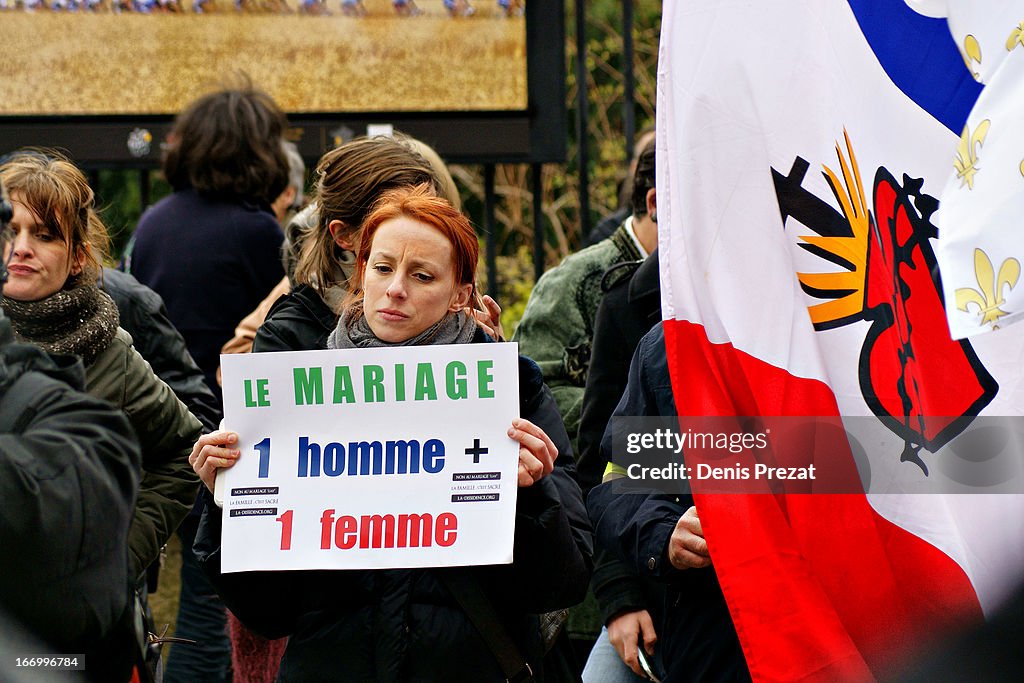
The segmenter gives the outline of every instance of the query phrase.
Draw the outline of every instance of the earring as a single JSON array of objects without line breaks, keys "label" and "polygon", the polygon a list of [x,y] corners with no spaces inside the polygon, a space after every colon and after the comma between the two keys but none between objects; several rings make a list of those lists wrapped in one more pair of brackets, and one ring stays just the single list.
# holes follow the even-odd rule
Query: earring
[{"label": "earring", "polygon": [[650,211],[650,217],[652,221],[652,222],[657,223],[657,220],[656,211],[652,211],[651,213]]}]

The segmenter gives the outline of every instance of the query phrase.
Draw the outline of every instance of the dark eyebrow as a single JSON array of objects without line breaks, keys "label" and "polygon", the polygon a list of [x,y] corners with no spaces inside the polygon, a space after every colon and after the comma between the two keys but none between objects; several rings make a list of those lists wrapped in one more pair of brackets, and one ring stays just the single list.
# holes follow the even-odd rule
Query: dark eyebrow
[{"label": "dark eyebrow", "polygon": [[422,267],[431,269],[435,270],[444,267],[440,264],[435,262],[427,261],[420,259],[410,259],[410,264],[415,267]]},{"label": "dark eyebrow", "polygon": [[[428,269],[436,270],[443,267],[442,265],[436,262],[426,261],[422,259],[410,259],[409,263],[413,267],[430,268]],[[392,254],[384,250],[378,250],[371,253],[369,259],[371,261],[375,259],[381,259],[392,262],[396,260]]]},{"label": "dark eyebrow", "polygon": [[387,252],[382,250],[378,250],[370,253],[369,260],[379,259],[394,260],[394,256]]},{"label": "dark eyebrow", "polygon": [[[58,228],[51,226],[40,219],[34,218],[29,224],[23,227],[33,230],[43,229],[50,234],[63,239],[62,231]],[[24,207],[28,213],[30,217],[35,217],[36,213],[28,204],[20,200],[11,200],[12,204],[17,203]],[[13,216],[11,222],[13,224]]]}]

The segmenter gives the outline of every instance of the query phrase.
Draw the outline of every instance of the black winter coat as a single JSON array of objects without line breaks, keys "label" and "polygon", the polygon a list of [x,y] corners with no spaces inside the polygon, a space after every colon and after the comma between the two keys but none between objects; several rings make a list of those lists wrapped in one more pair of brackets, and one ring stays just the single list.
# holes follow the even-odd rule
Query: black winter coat
[{"label": "black winter coat", "polygon": [[[641,579],[667,584],[657,642],[666,672],[665,683],[697,681],[749,681],[750,677],[726,603],[713,568],[678,570],[671,565],[667,552],[669,540],[679,518],[693,503],[692,496],[655,493],[645,495],[635,489],[625,493],[618,490],[622,480],[614,480],[595,487],[588,497],[588,508],[600,546],[613,552]],[[631,364],[626,391],[614,412],[614,416],[677,416],[667,364],[663,327],[658,325],[642,339]],[[611,453],[610,431],[601,442],[606,459]]]},{"label": "black winter coat", "polygon": [[164,302],[158,294],[129,274],[109,268],[104,268],[101,287],[114,300],[118,309],[121,327],[131,334],[134,347],[149,363],[156,375],[167,384],[194,416],[202,422],[205,431],[215,431],[221,418],[221,408],[213,394],[206,385],[203,372],[189,353],[185,340],[168,318]]},{"label": "black winter coat", "polygon": [[326,349],[327,338],[337,325],[338,317],[327,305],[313,287],[300,283],[291,292],[278,299],[271,308],[264,323],[257,331],[253,345],[253,353],[266,352]]},{"label": "black winter coat", "polygon": [[[600,453],[600,444],[608,422],[626,386],[630,361],[642,337],[661,320],[659,259],[657,249],[637,266],[630,263],[617,264],[605,274],[601,289],[605,290],[595,318],[590,367],[585,388],[578,439],[578,478],[585,494],[601,481],[606,462]],[[636,268],[630,276],[629,267]]]},{"label": "black winter coat", "polygon": [[[464,612],[438,578],[438,569],[220,573],[221,512],[206,492],[205,508],[194,548],[197,558],[231,611],[249,628],[269,638],[291,636],[279,673],[280,681],[453,681],[480,682],[505,680],[498,663]],[[471,570],[494,604],[504,626],[540,679],[543,651],[536,614],[577,604],[584,596],[591,572],[592,538],[574,471],[570,444],[556,406],[536,364],[520,356],[520,415],[544,429],[560,452],[554,472],[532,486],[518,491],[513,565],[481,566]],[[479,330],[475,342],[488,339]]]},{"label": "black winter coat", "polygon": [[[579,449],[578,480],[586,496],[601,480],[607,462],[600,452],[600,444],[610,418],[626,386],[631,358],[642,337],[661,320],[659,259],[657,250],[637,265],[625,263],[613,267],[605,274],[602,288],[606,290],[599,306],[595,320],[590,369],[584,394],[578,440]],[[644,609],[651,613],[657,628],[664,591],[661,585],[639,579],[629,568],[597,544],[592,586],[604,625],[619,613]]]},{"label": "black winter coat", "polygon": [[9,322],[0,315],[0,586],[0,612],[15,619],[51,653],[86,653],[88,677],[94,680],[125,680],[133,659],[134,635],[127,621],[131,580],[128,568],[127,537],[140,477],[140,449],[125,415],[105,402],[82,393],[85,372],[77,356],[50,356],[33,345],[13,343]]},{"label": "black winter coat", "polygon": [[169,318],[185,339],[190,353],[205,375],[205,381],[219,402],[222,397],[216,378],[222,345],[232,338],[236,324],[256,308],[285,275],[280,255],[284,234],[269,206],[225,198],[206,197],[189,188],[179,190],[157,202],[141,216],[133,237],[133,245],[126,259],[126,270],[161,296],[166,305]]}]

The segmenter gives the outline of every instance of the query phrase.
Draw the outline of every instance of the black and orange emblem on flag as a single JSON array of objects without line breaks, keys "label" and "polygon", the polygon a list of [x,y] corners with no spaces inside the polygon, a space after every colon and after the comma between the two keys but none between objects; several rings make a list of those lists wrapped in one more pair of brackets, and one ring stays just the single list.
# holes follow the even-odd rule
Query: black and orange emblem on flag
[{"label": "black and orange emblem on flag", "polygon": [[919,454],[921,448],[933,453],[961,433],[997,393],[998,387],[967,340],[952,341],[947,326],[936,260],[929,241],[937,232],[930,219],[939,204],[936,199],[922,192],[923,180],[903,175],[902,184],[884,166],[877,169],[872,190],[873,206],[869,210],[857,162],[847,135],[846,154],[836,145],[841,177],[825,165],[822,172],[841,210],[835,208],[801,186],[810,163],[798,156],[787,175],[771,169],[784,227],[790,217],[816,234],[800,235],[800,247],[834,265],[825,272],[797,273],[803,291],[820,302],[807,306],[815,329],[822,331],[861,321],[871,322],[858,359],[859,384],[866,404],[879,419],[906,443],[900,459],[916,463],[927,474],[929,469]]}]

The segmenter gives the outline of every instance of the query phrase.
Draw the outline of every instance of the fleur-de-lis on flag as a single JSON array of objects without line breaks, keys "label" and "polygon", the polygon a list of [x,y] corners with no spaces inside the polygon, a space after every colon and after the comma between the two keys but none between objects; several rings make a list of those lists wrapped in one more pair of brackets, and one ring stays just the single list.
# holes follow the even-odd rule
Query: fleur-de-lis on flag
[{"label": "fleur-de-lis on flag", "polygon": [[953,163],[957,173],[957,177],[962,180],[961,187],[965,184],[972,190],[974,177],[978,170],[977,166],[978,160],[978,150],[983,144],[991,124],[988,118],[979,123],[972,135],[968,125],[965,126],[957,146],[957,156]]},{"label": "fleur-de-lis on flag", "polygon": [[969,34],[965,36],[963,43],[963,53],[965,64],[975,80],[980,82],[980,75],[974,68],[972,62],[981,63],[982,57],[980,45],[978,41],[974,35]]},{"label": "fleur-de-lis on flag", "polygon": [[1024,48],[1024,22],[1021,22],[1018,26],[1011,31],[1006,43],[1006,50],[1011,51],[1019,45]]},{"label": "fleur-de-lis on flag", "polygon": [[972,304],[977,307],[979,313],[982,317],[982,324],[992,324],[992,329],[999,329],[995,322],[1008,313],[999,307],[1005,304],[1002,288],[1006,287],[1012,290],[1018,281],[1021,270],[1020,262],[1014,258],[1004,259],[996,275],[991,261],[984,251],[976,248],[974,252],[975,262],[975,274],[979,289],[967,288],[958,288],[955,292],[957,307],[960,311],[969,312]]}]

